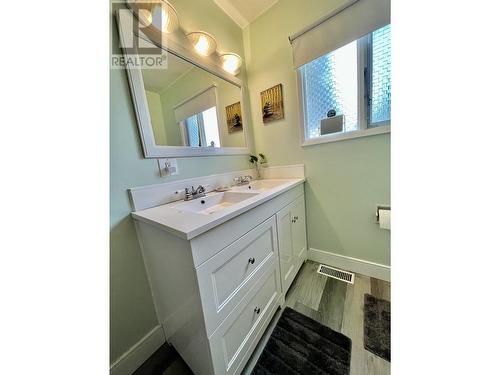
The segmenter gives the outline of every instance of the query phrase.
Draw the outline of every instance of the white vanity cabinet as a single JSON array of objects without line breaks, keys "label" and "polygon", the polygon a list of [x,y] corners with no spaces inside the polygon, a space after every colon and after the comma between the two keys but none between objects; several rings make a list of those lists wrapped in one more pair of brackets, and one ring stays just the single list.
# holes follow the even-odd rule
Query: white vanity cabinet
[{"label": "white vanity cabinet", "polygon": [[196,375],[240,374],[278,307],[284,303],[284,295],[306,256],[306,242],[303,183],[299,183],[262,203],[192,238],[185,238],[150,220],[142,220],[139,212],[134,217],[157,315],[168,340],[177,350]]}]

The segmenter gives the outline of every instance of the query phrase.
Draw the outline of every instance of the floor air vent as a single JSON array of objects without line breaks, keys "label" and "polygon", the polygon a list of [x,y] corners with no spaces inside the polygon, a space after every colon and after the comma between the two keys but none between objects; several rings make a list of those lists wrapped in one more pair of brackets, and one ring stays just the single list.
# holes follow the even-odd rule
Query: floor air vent
[{"label": "floor air vent", "polygon": [[320,264],[317,272],[323,275],[336,279],[353,284],[354,284],[354,278],[355,274],[350,272],[334,268],[321,264]]}]

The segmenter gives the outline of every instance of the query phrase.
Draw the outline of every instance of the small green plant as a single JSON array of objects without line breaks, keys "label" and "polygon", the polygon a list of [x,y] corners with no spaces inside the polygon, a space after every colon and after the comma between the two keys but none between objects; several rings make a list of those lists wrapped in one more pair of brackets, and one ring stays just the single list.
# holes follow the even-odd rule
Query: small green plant
[{"label": "small green plant", "polygon": [[253,155],[250,154],[250,163],[254,164],[257,163],[263,164],[267,163],[267,160],[264,154],[260,153],[259,152],[260,162],[259,159],[257,156]]},{"label": "small green plant", "polygon": [[250,157],[249,162],[255,165],[257,174],[257,179],[259,179],[261,178],[260,173],[260,165],[268,163],[267,162],[267,160],[264,154],[260,153],[259,152],[258,157],[254,155],[249,155]]}]

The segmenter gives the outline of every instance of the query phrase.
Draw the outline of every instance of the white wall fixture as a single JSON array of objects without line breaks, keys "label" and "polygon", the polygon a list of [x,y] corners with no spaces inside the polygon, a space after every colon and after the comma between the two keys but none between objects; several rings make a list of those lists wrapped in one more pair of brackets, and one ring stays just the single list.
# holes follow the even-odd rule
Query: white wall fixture
[{"label": "white wall fixture", "polygon": [[179,171],[177,163],[177,159],[173,158],[169,159],[158,159],[158,164],[161,178],[162,177],[170,176],[174,175],[178,175]]},{"label": "white wall fixture", "polygon": [[221,55],[221,58],[224,70],[233,75],[238,74],[240,68],[242,64],[242,60],[240,56],[234,53],[227,53]]},{"label": "white wall fixture", "polygon": [[391,224],[391,209],[389,205],[377,205],[376,212],[376,221],[380,226],[381,230],[382,229],[390,230]]},{"label": "white wall fixture", "polygon": [[195,51],[199,54],[203,56],[208,56],[215,52],[217,48],[217,43],[214,37],[208,33],[203,31],[194,31],[196,32],[191,32],[186,35],[188,39],[191,43]]}]

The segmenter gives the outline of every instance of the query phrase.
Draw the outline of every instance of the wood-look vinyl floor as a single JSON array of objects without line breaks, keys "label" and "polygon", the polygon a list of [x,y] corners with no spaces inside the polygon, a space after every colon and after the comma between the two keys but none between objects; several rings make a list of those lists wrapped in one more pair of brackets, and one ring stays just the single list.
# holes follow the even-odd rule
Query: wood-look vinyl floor
[{"label": "wood-look vinyl floor", "polygon": [[[390,283],[385,281],[359,274],[355,275],[354,284],[349,284],[317,273],[318,263],[307,260],[302,266],[296,278],[292,284],[285,298],[285,304],[335,330],[342,333],[351,338],[352,342],[351,364],[350,375],[390,375],[390,363],[364,349],[363,340],[363,314],[364,294],[369,293],[376,297],[390,301]],[[135,375],[187,375],[192,373],[176,352],[176,357],[172,357],[169,363],[159,372],[154,373],[138,371]],[[277,312],[243,371],[245,375],[250,375],[282,312],[281,308]]]},{"label": "wood-look vinyl floor", "polygon": [[[333,329],[351,338],[352,342],[351,362],[350,375],[390,375],[390,363],[364,349],[363,339],[364,303],[364,294],[369,293],[376,297],[390,301],[390,283],[385,281],[359,274],[355,275],[354,284],[346,283],[317,273],[319,263],[307,261],[302,266],[296,278],[292,284],[285,298],[285,304]],[[251,358],[242,374],[249,375],[255,365],[282,311],[279,309]]]}]

